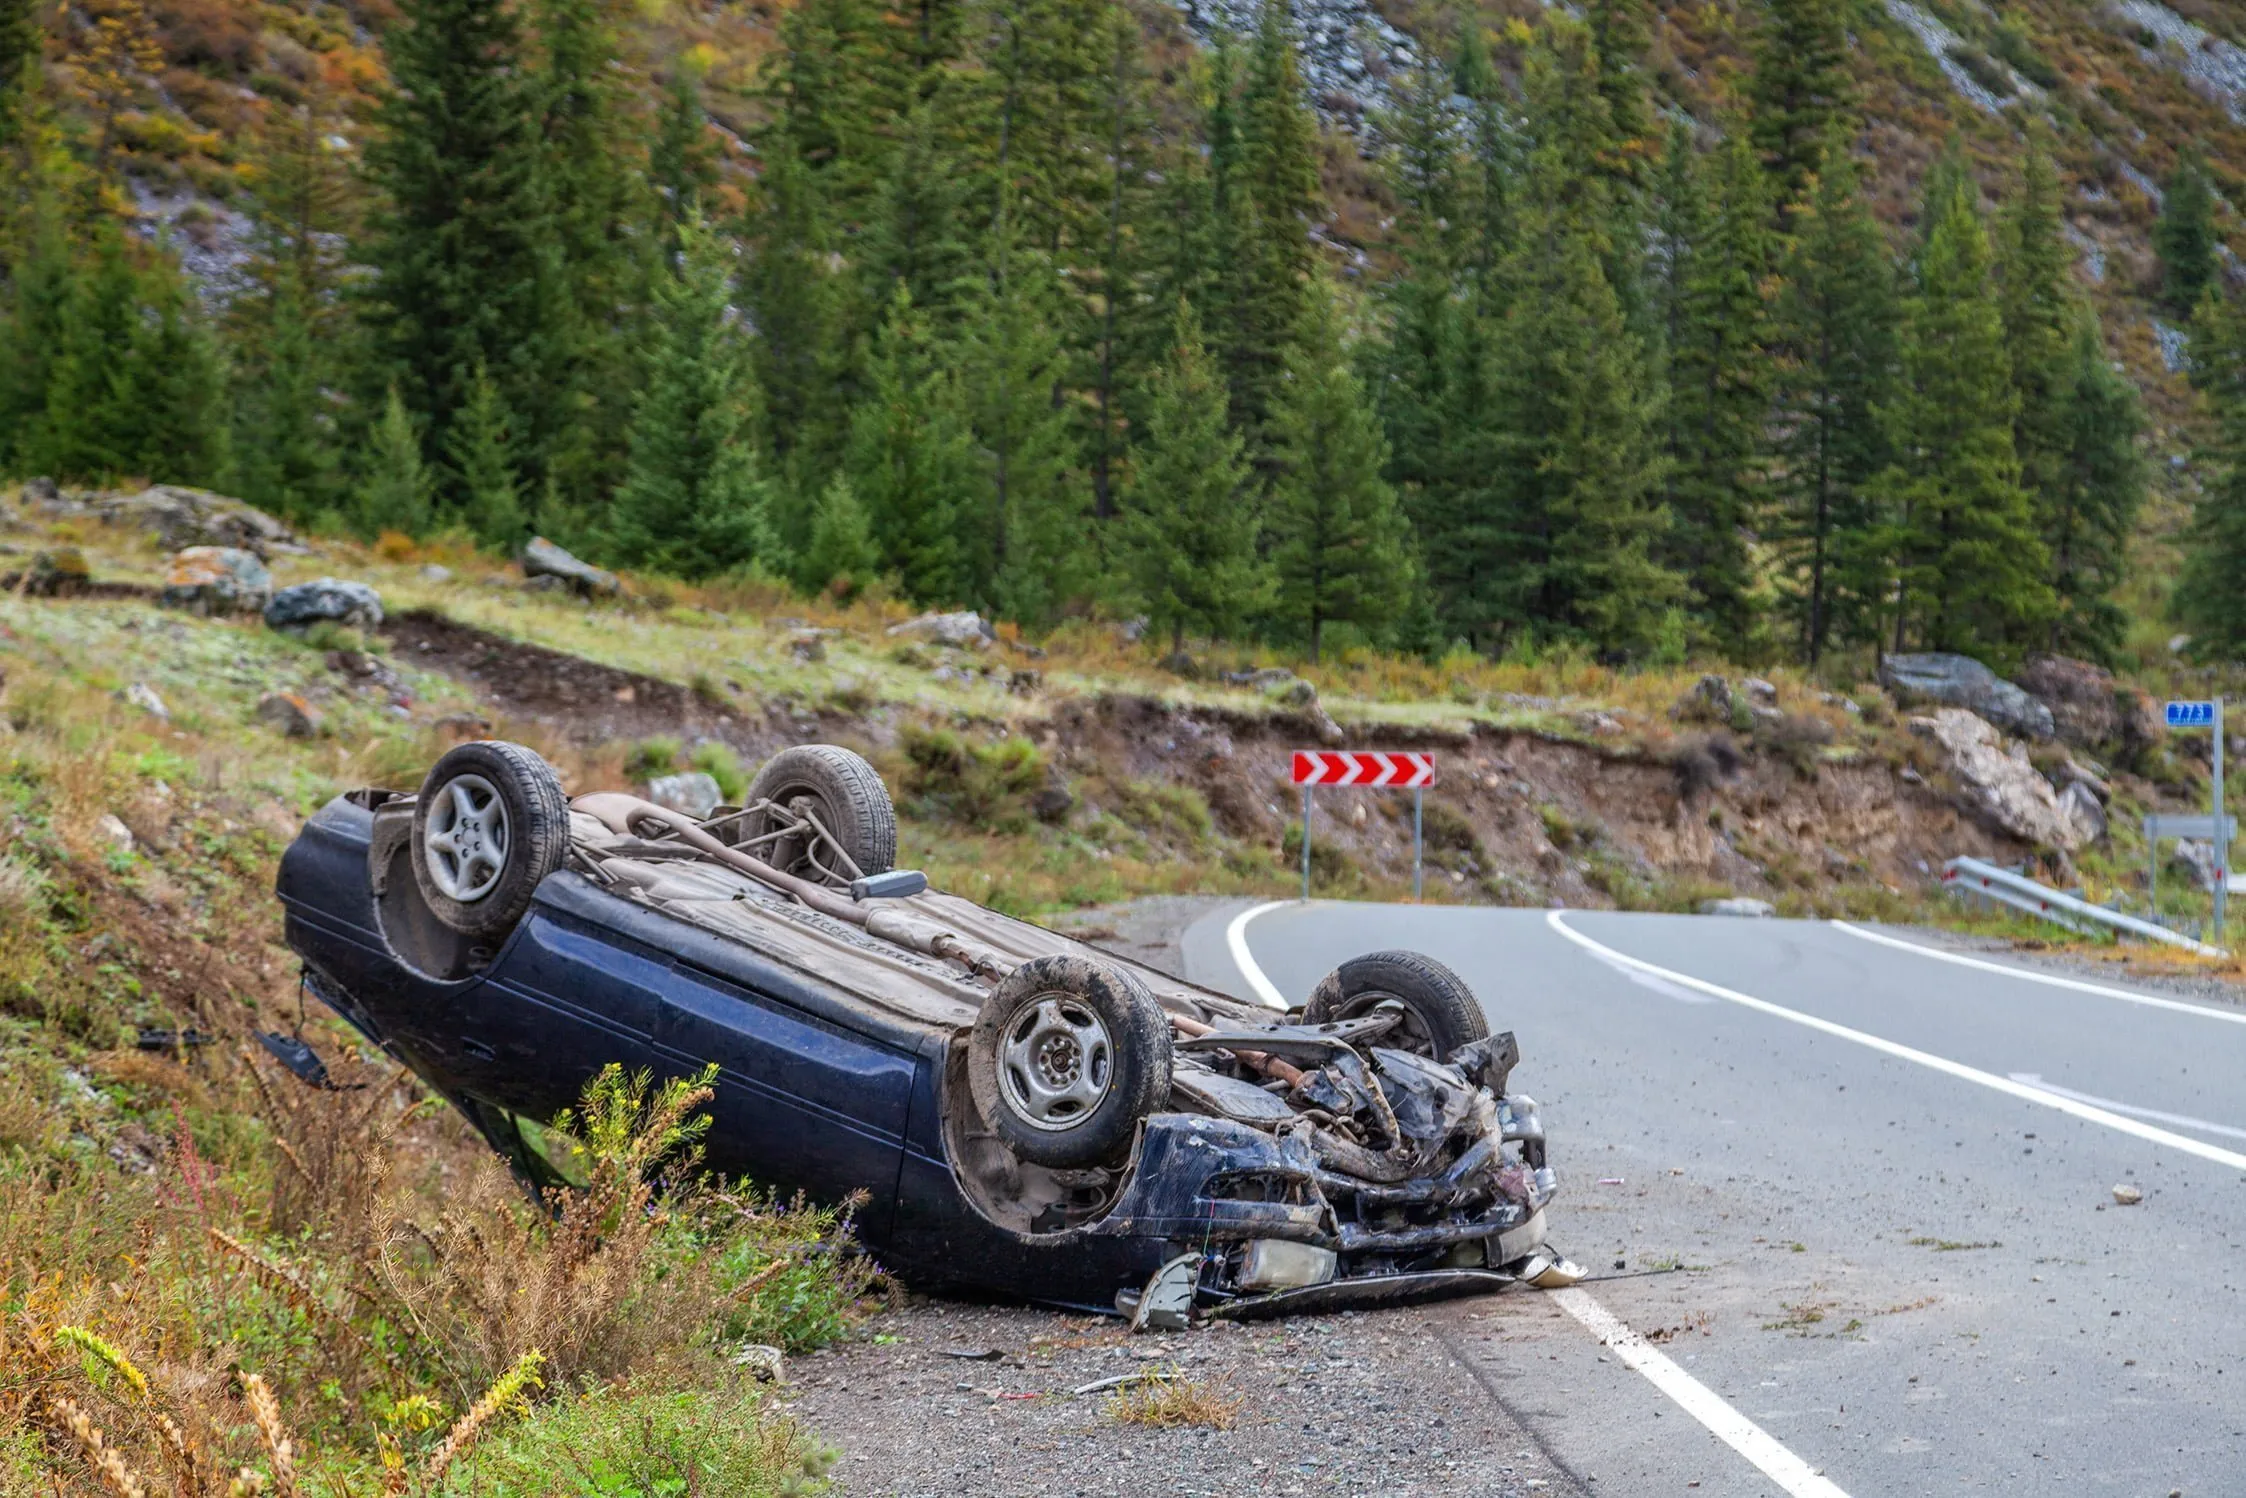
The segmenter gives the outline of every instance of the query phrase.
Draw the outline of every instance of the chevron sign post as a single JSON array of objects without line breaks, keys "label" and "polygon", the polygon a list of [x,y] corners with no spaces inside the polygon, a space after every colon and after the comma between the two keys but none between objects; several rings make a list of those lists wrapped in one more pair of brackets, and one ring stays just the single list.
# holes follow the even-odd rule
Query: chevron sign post
[{"label": "chevron sign post", "polygon": [[1292,758],[1292,783],[1303,789],[1303,899],[1307,902],[1311,895],[1311,851],[1314,790],[1320,786],[1407,789],[1414,792],[1414,899],[1420,899],[1422,885],[1423,789],[1435,781],[1435,762],[1431,753],[1392,751],[1296,750]]}]

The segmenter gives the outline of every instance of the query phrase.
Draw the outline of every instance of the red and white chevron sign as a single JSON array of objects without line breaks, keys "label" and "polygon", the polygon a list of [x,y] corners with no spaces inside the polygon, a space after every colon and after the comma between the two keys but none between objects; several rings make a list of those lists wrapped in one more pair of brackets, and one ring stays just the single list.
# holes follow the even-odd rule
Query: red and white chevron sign
[{"label": "red and white chevron sign", "polygon": [[1292,783],[1299,786],[1339,786],[1417,788],[1432,785],[1435,779],[1434,755],[1422,752],[1297,750],[1292,757]]}]

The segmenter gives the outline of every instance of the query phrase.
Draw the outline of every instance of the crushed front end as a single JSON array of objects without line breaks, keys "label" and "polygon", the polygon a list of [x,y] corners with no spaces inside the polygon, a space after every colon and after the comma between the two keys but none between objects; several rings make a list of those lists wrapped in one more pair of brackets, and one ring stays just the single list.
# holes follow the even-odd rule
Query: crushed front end
[{"label": "crushed front end", "polygon": [[1146,1120],[1132,1176],[1091,1232],[1163,1238],[1177,1250],[1145,1286],[1118,1298],[1139,1326],[1175,1325],[1190,1309],[1234,1317],[1385,1303],[1493,1289],[1520,1280],[1548,1287],[1580,1279],[1580,1271],[1546,1246],[1543,1209],[1557,1189],[1535,1100],[1505,1091],[1519,1052],[1509,1032],[1463,1047],[1446,1062],[1373,1043],[1387,1027],[1379,1013],[1342,1024],[1218,1030],[1182,1042],[1173,1076],[1174,1100],[1197,1111],[1158,1114]]}]

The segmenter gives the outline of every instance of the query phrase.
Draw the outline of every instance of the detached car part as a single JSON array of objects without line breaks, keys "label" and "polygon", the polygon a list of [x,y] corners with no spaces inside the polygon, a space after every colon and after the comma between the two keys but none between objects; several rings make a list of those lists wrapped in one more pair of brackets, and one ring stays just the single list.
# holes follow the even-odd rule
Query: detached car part
[{"label": "detached car part", "polygon": [[309,990],[452,1101],[526,1176],[553,1179],[538,1124],[575,1101],[586,1080],[610,1062],[676,1074],[719,1066],[705,1155],[713,1168],[833,1203],[863,1191],[859,1234],[892,1271],[929,1288],[969,1288],[1128,1314],[1140,1325],[1175,1325],[1192,1312],[1241,1316],[1394,1302],[1581,1275],[1545,1243],[1544,1208],[1557,1189],[1534,1101],[1508,1090],[1520,1054],[1453,972],[1419,953],[1379,952],[1345,962],[1285,1016],[1234,1000],[928,887],[917,871],[895,869],[895,811],[870,764],[836,745],[790,748],[764,765],[741,805],[700,821],[626,794],[566,797],[552,767],[521,745],[475,741],[447,752],[414,795],[356,790],[317,812],[283,856],[278,890]]}]

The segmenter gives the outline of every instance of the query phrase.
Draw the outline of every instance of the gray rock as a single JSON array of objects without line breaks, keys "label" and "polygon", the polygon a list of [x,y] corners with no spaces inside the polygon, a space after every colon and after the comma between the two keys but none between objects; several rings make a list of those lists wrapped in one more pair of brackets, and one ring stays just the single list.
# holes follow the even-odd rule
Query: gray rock
[{"label": "gray rock", "polygon": [[116,852],[130,854],[136,845],[134,835],[124,822],[113,814],[105,813],[96,822],[96,832]]},{"label": "gray rock", "polygon": [[722,801],[722,791],[714,777],[705,772],[692,771],[654,778],[647,785],[647,799],[700,821],[712,816]]},{"label": "gray rock", "polygon": [[178,552],[169,562],[159,604],[205,615],[261,612],[273,596],[272,579],[262,560],[251,551],[232,547],[194,546]]},{"label": "gray rock", "polygon": [[1066,788],[1056,783],[1049,783],[1031,796],[1029,807],[1032,813],[1038,820],[1048,823],[1058,823],[1064,821],[1075,804],[1075,798]]},{"label": "gray rock", "polygon": [[2052,738],[2056,728],[2051,708],[2021,688],[1996,676],[1990,668],[1969,656],[1943,653],[1888,655],[1879,663],[1879,682],[1905,702],[1916,701],[1966,711],[2010,733],[2040,740]]},{"label": "gray rock", "polygon": [[2077,831],[2082,843],[2089,844],[2103,840],[2107,834],[2108,824],[2105,806],[2088,784],[2081,780],[2073,780],[2059,793],[2058,802],[2061,811]]},{"label": "gray rock", "polygon": [[292,738],[317,738],[324,726],[323,715],[304,698],[290,691],[265,694],[256,708],[256,719],[279,729],[286,736]]},{"label": "gray rock", "polygon": [[2024,753],[2007,752],[2001,736],[1989,722],[1962,708],[1944,707],[1928,717],[1912,718],[1909,729],[1935,743],[1946,754],[1949,769],[1985,818],[1999,830],[2025,842],[2071,852],[2085,840],[2080,824],[2061,805],[2053,786],[2029,764]]},{"label": "gray rock", "polygon": [[521,562],[526,576],[533,579],[544,577],[556,578],[585,596],[614,597],[622,592],[621,582],[615,574],[585,562],[543,537],[535,537],[527,544],[522,553]]},{"label": "gray rock", "polygon": [[424,581],[434,584],[443,584],[452,580],[453,574],[450,569],[440,564],[430,563],[422,566],[419,570],[419,575]]},{"label": "gray rock", "polygon": [[1120,642],[1126,644],[1135,644],[1143,639],[1149,627],[1149,620],[1143,616],[1138,616],[1115,625],[1115,633]]},{"label": "gray rock", "polygon": [[36,552],[21,582],[23,591],[33,596],[62,596],[83,591],[92,583],[90,567],[81,549],[69,546]]},{"label": "gray rock", "polygon": [[1769,902],[1749,897],[1731,897],[1704,901],[1699,907],[1699,914],[1706,915],[1757,918],[1768,918],[1775,915],[1775,908]]},{"label": "gray rock", "polygon": [[1763,705],[1775,705],[1778,695],[1777,686],[1766,679],[1751,677],[1744,679],[1741,685],[1750,698]]},{"label": "gray rock", "polygon": [[185,486],[159,485],[131,494],[98,495],[70,508],[108,523],[148,531],[167,549],[221,547],[251,551],[262,560],[276,554],[305,554],[308,550],[288,527],[275,518],[236,499]]},{"label": "gray rock", "polygon": [[125,701],[159,720],[168,721],[170,717],[168,708],[159,695],[147,683],[135,681],[121,693]]},{"label": "gray rock", "polygon": [[324,578],[294,585],[277,592],[263,610],[264,623],[275,629],[300,629],[323,620],[357,628],[371,628],[380,624],[384,616],[380,596],[371,586],[355,581]]},{"label": "gray rock", "polygon": [[971,610],[948,613],[927,613],[888,628],[886,633],[891,636],[905,636],[929,640],[934,643],[963,648],[983,648],[996,640],[996,630],[980,615]]}]

